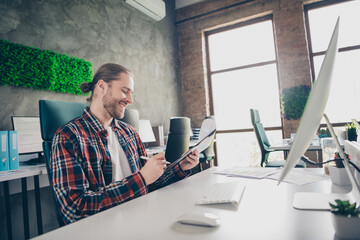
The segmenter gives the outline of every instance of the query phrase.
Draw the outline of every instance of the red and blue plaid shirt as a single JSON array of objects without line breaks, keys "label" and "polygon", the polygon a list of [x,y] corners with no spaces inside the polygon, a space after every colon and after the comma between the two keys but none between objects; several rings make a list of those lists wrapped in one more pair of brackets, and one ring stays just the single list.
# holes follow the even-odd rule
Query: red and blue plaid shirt
[{"label": "red and blue plaid shirt", "polygon": [[53,189],[55,193],[60,214],[66,224],[70,223],[146,194],[146,193],[167,185],[185,177],[190,174],[190,170],[185,173],[178,165],[172,170],[163,175],[154,183],[146,186],[145,181],[139,171],[145,164],[144,160],[140,159],[140,156],[148,156],[137,132],[129,125],[118,120],[112,121],[112,128],[116,134],[128,160],[132,173],[133,174],[119,181],[112,183],[112,164],[107,141],[108,132],[87,108],[81,116],[71,121],[59,129],[55,134],[53,139],[50,164]]}]

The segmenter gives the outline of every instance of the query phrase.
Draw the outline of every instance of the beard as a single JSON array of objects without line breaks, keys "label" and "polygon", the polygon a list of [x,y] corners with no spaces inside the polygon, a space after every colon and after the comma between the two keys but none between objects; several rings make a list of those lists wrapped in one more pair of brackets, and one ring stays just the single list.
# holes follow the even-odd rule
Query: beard
[{"label": "beard", "polygon": [[124,113],[125,109],[121,107],[121,109],[119,109],[119,105],[120,105],[119,101],[113,98],[109,90],[103,97],[103,100],[102,98],[104,108],[108,113],[110,116],[116,119],[121,119],[124,117]]}]

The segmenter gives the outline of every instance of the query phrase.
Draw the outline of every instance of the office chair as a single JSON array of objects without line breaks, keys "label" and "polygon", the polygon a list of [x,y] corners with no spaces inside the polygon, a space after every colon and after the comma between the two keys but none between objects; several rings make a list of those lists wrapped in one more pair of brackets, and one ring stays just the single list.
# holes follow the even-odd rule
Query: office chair
[{"label": "office chair", "polygon": [[[269,147],[271,146],[269,141],[266,135],[265,130],[260,120],[260,117],[257,109],[250,109],[250,111],[251,119],[255,134],[260,147],[262,157],[261,160],[261,167],[273,167],[281,167],[285,164],[285,160],[272,161],[268,161],[268,157],[271,152],[278,151],[283,151],[281,150],[270,150]],[[301,160],[299,160],[295,167],[301,168],[305,168],[306,166],[305,162]]]},{"label": "office chair", "polygon": [[139,133],[139,114],[138,110],[134,109],[126,109],[125,112],[124,117],[120,120],[122,121],[129,124]]},{"label": "office chair", "polygon": [[[39,106],[40,120],[41,134],[43,141],[43,148],[50,186],[52,187],[52,179],[50,167],[50,154],[52,142],[53,137],[56,131],[63,125],[75,118],[82,115],[85,107],[84,103],[65,102],[57,101],[43,100],[39,100]],[[64,222],[60,216],[58,208],[57,210],[56,208],[57,218],[60,226],[64,226]],[[56,207],[57,206],[55,193],[52,191],[55,203]]]},{"label": "office chair", "polygon": [[170,121],[170,127],[165,153],[165,157],[167,161],[172,162],[173,162],[180,157],[185,152],[189,149],[190,138],[191,130],[191,126],[190,119],[186,117],[179,117],[177,118],[171,118]]}]

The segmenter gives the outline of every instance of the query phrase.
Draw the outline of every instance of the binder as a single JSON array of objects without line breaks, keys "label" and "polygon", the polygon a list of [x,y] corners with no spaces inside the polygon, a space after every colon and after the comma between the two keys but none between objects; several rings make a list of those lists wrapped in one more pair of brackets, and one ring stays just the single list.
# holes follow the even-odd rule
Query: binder
[{"label": "binder", "polygon": [[152,129],[154,133],[156,141],[154,142],[150,142],[149,141],[148,146],[154,147],[152,146],[163,146],[165,145],[164,138],[163,126],[154,126],[156,127],[152,127]]},{"label": "binder", "polygon": [[5,171],[9,170],[9,161],[8,144],[8,132],[6,131],[0,131],[0,171]]},{"label": "binder", "polygon": [[10,170],[14,170],[19,169],[19,162],[18,143],[18,136],[17,131],[9,131],[8,134],[8,138],[9,156],[9,168]]}]

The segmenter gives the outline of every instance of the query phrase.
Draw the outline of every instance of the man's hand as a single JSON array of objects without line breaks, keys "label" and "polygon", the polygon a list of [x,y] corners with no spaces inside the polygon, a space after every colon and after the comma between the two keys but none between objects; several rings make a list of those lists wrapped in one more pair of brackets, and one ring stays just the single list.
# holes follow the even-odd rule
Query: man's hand
[{"label": "man's hand", "polygon": [[148,185],[156,181],[163,173],[167,163],[165,159],[165,154],[163,153],[159,153],[159,154],[152,156],[145,164],[143,168],[141,168],[140,172],[145,180],[146,184],[147,185]]},{"label": "man's hand", "polygon": [[187,156],[184,160],[180,162],[180,166],[184,171],[187,170],[191,169],[196,166],[199,162],[199,154],[198,150],[194,150],[191,154]]}]

